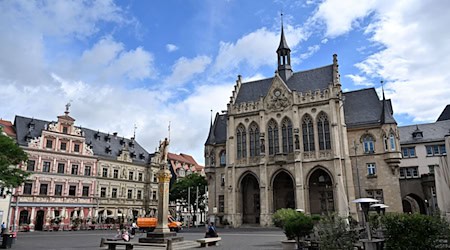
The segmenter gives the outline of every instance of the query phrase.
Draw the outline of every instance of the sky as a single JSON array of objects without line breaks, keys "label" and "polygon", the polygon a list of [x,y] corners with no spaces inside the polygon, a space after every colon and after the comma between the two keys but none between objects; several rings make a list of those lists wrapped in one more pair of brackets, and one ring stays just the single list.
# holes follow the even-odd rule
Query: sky
[{"label": "sky", "polygon": [[208,135],[212,114],[226,110],[237,76],[241,74],[244,81],[273,77],[277,66],[276,51],[279,44],[282,12],[285,35],[291,51],[291,63],[294,71],[306,70],[331,64],[334,52],[338,55],[342,87],[346,91],[375,87],[381,96],[381,80],[387,98],[392,100],[395,118],[400,126],[421,123],[434,122],[450,100],[450,14],[450,1],[442,0],[322,0],[262,0],[258,1],[230,0],[180,0],[150,1],[128,0],[114,1],[50,0],[2,0],[0,6],[0,118],[13,121],[16,115],[51,121],[55,121],[65,110],[65,105],[70,102],[70,115],[76,119],[75,125],[108,133],[118,132],[119,136],[131,137],[135,133],[137,142],[153,153],[160,140],[170,136],[170,152],[191,154],[200,164],[204,163],[204,144]]}]

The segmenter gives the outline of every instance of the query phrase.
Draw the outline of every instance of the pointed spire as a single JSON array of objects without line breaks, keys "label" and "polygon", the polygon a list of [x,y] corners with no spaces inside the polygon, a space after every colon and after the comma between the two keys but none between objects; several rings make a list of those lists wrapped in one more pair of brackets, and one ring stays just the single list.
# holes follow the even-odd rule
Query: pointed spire
[{"label": "pointed spire", "polygon": [[381,83],[382,93],[383,101],[385,101],[384,85],[384,81],[382,80],[379,82]]},{"label": "pointed spire", "polygon": [[210,117],[211,115],[210,120],[210,127],[212,127],[213,122],[212,118],[213,120],[213,111],[211,108],[210,113],[211,111]]},{"label": "pointed spire", "polygon": [[277,52],[278,58],[278,72],[281,78],[286,82],[291,77],[293,73],[291,68],[290,55],[291,50],[287,44],[284,33],[283,18],[282,20],[283,15],[281,12],[281,30],[280,43],[278,48],[276,52]]},{"label": "pointed spire", "polygon": [[286,49],[290,51],[290,49],[286,41],[284,33],[283,17],[283,13],[281,13],[281,34],[279,46],[277,50],[277,52],[280,50]]}]

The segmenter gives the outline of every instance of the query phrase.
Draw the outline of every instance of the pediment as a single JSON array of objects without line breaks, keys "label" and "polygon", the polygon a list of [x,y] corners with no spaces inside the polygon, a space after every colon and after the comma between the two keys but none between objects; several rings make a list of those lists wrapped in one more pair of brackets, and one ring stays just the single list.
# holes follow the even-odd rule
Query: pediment
[{"label": "pediment", "polygon": [[280,76],[276,74],[272,81],[271,86],[268,91],[264,99],[264,105],[266,109],[276,111],[282,110],[286,108],[291,106],[293,102],[292,97],[292,92],[284,82]]}]

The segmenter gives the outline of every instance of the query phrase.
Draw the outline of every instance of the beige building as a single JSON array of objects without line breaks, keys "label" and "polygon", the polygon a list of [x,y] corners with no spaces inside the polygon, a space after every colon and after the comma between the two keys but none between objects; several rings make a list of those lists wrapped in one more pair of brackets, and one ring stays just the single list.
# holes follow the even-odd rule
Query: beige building
[{"label": "beige building", "polygon": [[449,160],[447,154],[450,144],[450,106],[447,106],[437,122],[431,123],[405,126],[399,127],[400,133],[402,154],[403,158],[400,167],[400,180],[402,199],[404,212],[417,212],[425,214],[433,214],[439,211],[444,216],[450,219],[450,199],[448,195],[450,192],[450,175]]},{"label": "beige building", "polygon": [[332,64],[317,68],[293,73],[291,68],[290,51],[282,31],[278,53],[278,69],[274,77],[250,82],[243,82],[239,75],[226,112],[217,114],[205,145],[205,171],[209,184],[209,211],[218,218],[218,222],[224,224],[228,223],[236,227],[246,224],[272,225],[271,215],[280,208],[291,208],[302,209],[309,214],[322,214],[336,212],[342,215],[357,215],[357,207],[351,201],[359,197],[374,197],[389,205],[388,211],[402,211],[398,178],[398,166],[400,162],[400,149],[398,129],[392,114],[391,101],[383,99],[381,101],[373,88],[343,93],[339,74],[337,56],[333,56]]}]

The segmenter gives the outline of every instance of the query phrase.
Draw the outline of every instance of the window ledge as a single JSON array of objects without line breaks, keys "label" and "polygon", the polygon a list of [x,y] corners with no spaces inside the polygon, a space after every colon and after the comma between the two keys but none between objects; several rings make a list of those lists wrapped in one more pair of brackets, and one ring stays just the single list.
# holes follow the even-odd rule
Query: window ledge
[{"label": "window ledge", "polygon": [[371,175],[367,175],[366,177],[369,179],[373,178],[377,178],[377,175],[375,174]]}]

